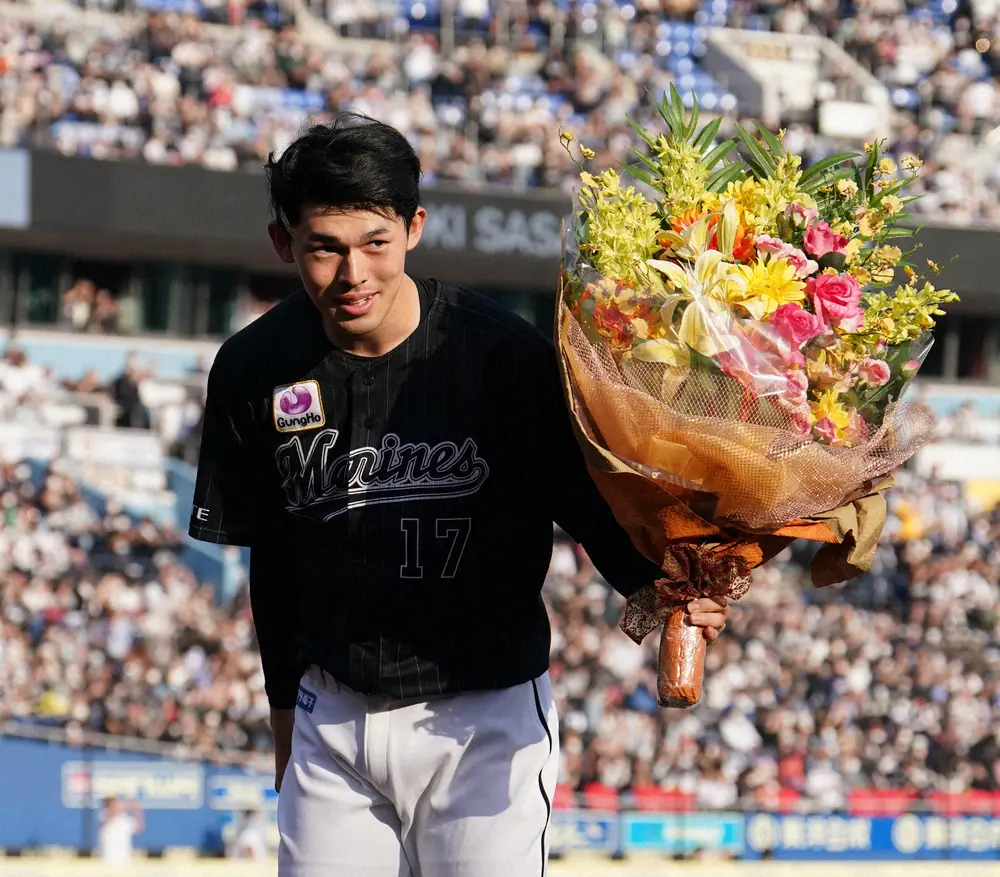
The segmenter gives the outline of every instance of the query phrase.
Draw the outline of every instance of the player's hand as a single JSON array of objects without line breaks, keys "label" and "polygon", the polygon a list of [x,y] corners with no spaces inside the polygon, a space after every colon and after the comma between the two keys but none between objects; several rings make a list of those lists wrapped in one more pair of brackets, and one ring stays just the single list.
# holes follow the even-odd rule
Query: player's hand
[{"label": "player's hand", "polygon": [[275,790],[280,793],[281,782],[291,756],[295,709],[271,709],[270,716],[270,721],[275,747]]},{"label": "player's hand", "polygon": [[706,639],[711,643],[717,639],[725,628],[731,612],[729,605],[725,597],[712,598],[702,597],[689,603],[687,607],[691,624],[703,628]]}]

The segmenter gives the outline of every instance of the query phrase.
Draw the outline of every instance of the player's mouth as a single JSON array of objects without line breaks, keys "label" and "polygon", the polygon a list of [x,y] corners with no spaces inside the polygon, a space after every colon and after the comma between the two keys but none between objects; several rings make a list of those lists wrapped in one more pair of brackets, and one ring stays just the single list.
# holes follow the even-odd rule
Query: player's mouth
[{"label": "player's mouth", "polygon": [[364,315],[370,311],[378,294],[376,291],[368,294],[352,294],[348,296],[340,297],[337,302],[339,310],[345,314],[352,317],[359,317]]}]

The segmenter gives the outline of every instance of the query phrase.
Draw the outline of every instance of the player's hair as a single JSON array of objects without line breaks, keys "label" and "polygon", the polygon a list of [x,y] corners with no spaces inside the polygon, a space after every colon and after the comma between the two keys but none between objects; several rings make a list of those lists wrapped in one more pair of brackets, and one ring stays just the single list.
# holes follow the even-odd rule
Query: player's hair
[{"label": "player's hair", "polygon": [[312,125],[279,155],[271,152],[265,165],[272,216],[287,232],[299,223],[304,209],[314,207],[371,211],[390,218],[400,217],[408,231],[420,203],[419,180],[421,171],[419,159],[406,138],[395,129],[359,113],[344,112],[328,123]]}]

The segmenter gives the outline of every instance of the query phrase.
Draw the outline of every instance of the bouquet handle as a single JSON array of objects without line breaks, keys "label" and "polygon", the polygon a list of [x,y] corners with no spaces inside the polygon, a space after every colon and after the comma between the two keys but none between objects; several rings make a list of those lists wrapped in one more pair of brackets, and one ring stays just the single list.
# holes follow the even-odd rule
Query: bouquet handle
[{"label": "bouquet handle", "polygon": [[660,641],[657,680],[657,703],[662,708],[687,708],[699,702],[702,693],[707,645],[703,630],[687,622],[684,604],[677,604],[670,611],[663,626]]}]

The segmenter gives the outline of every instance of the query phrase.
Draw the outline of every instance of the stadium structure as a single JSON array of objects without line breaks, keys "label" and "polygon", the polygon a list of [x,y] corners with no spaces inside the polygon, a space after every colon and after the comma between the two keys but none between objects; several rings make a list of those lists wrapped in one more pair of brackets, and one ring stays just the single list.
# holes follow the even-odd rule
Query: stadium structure
[{"label": "stadium structure", "polygon": [[[826,598],[800,594],[796,607],[828,641],[815,674],[780,665],[802,710],[803,751],[788,749],[747,695],[698,707],[702,718],[652,719],[636,667],[609,638],[618,604],[596,593],[585,563],[557,533],[549,603],[556,625],[553,659],[566,709],[564,770],[553,818],[552,855],[569,863],[584,853],[604,863],[680,859],[941,862],[1000,861],[1000,624],[997,613],[1000,474],[1000,281],[993,260],[1000,233],[991,205],[1000,105],[969,109],[953,83],[997,91],[993,42],[1000,38],[997,10],[976,2],[794,3],[664,0],[355,0],[212,3],[195,0],[0,1],[0,463],[0,777],[0,845],[13,861],[54,849],[96,856],[104,801],[119,796],[139,803],[146,822],[134,845],[141,858],[235,856],[236,840],[259,813],[268,855],[276,843],[266,721],[245,594],[245,553],[186,539],[206,373],[221,342],[298,286],[270,249],[262,156],[311,118],[354,105],[410,125],[432,170],[422,192],[429,220],[410,270],[473,287],[551,331],[563,219],[573,207],[570,173],[556,162],[559,123],[606,136],[620,154],[630,144],[600,113],[601,101],[650,114],[641,92],[671,82],[727,126],[750,117],[807,139],[813,161],[878,137],[928,145],[932,210],[921,216],[924,255],[943,266],[941,282],[959,292],[912,392],[935,410],[941,432],[906,468],[885,549],[872,577],[845,590],[843,618]],[[866,714],[844,655],[912,662],[914,679],[871,689],[888,703],[885,720]],[[783,598],[765,594],[734,624],[742,655],[764,654],[767,607]],[[867,747],[896,746],[900,764],[873,777],[842,773]],[[167,608],[173,586],[213,614],[210,633],[189,613]],[[612,742],[630,734],[676,756],[683,770]],[[764,580],[780,596],[803,559],[790,552]],[[914,46],[939,45],[951,33],[950,54],[926,68]],[[934,620],[939,594],[954,594],[963,611]],[[565,90],[573,76],[601,84],[593,96]],[[887,80],[909,50],[917,75]],[[410,78],[409,104],[380,84]],[[850,643],[859,625],[869,624],[878,644]],[[833,701],[846,690],[855,713],[841,718]],[[983,205],[968,215],[956,179]],[[721,648],[706,688],[727,675]],[[926,631],[944,666],[920,655]],[[941,676],[949,670],[977,680],[960,689]],[[898,741],[908,720],[922,743]],[[936,703],[947,718],[919,724]],[[775,771],[756,782],[757,761]],[[881,42],[857,35],[878,25]]]}]

